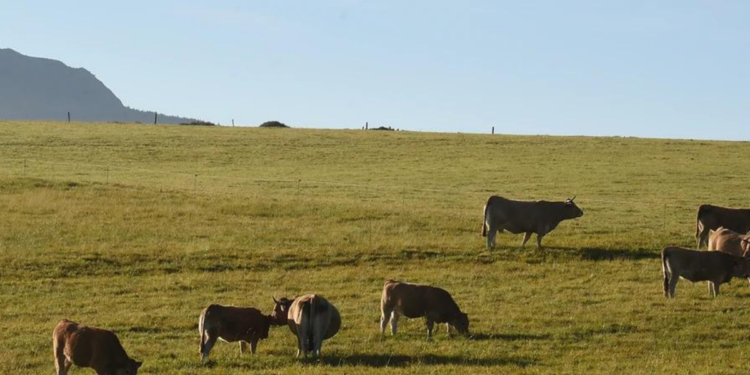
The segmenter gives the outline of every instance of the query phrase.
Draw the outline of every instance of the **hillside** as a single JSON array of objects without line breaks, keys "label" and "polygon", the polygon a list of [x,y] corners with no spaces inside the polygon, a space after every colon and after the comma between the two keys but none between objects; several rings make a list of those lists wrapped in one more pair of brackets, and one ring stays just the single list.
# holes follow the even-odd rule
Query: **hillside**
[{"label": "hillside", "polygon": [[[120,99],[90,72],[83,68],[72,68],[59,61],[48,59],[25,56],[11,49],[0,49],[0,119],[50,120],[65,121],[69,111],[74,121],[131,122],[153,123],[154,119],[153,111],[141,111],[124,106]],[[194,121],[191,119],[159,114],[158,123],[178,123]]]},{"label": "hillside", "polygon": [[[666,245],[695,246],[695,213],[700,202],[748,208],[750,177],[745,172],[750,143],[601,137],[557,137],[297,129],[278,131],[256,128],[62,124],[47,122],[3,121],[0,127],[0,314],[8,334],[0,338],[0,374],[44,374],[52,371],[51,330],[64,317],[115,331],[129,354],[145,363],[139,374],[388,374],[606,374],[685,373],[728,374],[748,372],[750,289],[744,279],[723,285],[719,298],[709,297],[705,283],[679,282],[676,299],[664,299],[659,251]],[[321,293],[339,308],[343,321],[341,332],[323,344],[324,359],[319,363],[294,359],[295,341],[287,327],[274,327],[253,356],[240,355],[236,344],[216,343],[209,364],[199,362],[197,322],[201,309],[212,303],[255,307],[270,313],[273,298],[311,292]],[[424,320],[401,318],[397,337],[379,338],[379,294],[386,278],[436,285],[448,290],[469,318],[472,337],[449,337],[441,324],[432,341],[426,341]],[[521,235],[497,234],[498,247],[489,252],[481,235],[482,207],[491,193],[519,199],[561,200],[574,195],[585,216],[564,222],[544,239],[545,249],[519,248]]]}]

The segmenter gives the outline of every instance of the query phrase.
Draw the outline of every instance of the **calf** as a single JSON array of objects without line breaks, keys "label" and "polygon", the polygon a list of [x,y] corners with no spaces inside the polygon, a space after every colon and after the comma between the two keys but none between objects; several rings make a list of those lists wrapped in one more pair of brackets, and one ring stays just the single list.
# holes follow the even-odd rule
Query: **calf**
[{"label": "calf", "polygon": [[432,337],[434,323],[446,323],[446,330],[449,334],[451,326],[460,333],[465,335],[469,335],[469,322],[468,315],[462,312],[448,292],[440,288],[429,286],[404,283],[393,280],[387,280],[384,285],[381,298],[381,314],[380,327],[381,335],[385,333],[385,328],[390,319],[391,334],[396,335],[399,315],[403,315],[409,318],[425,317],[426,321],[428,338]]},{"label": "calf", "polygon": [[66,375],[72,364],[81,367],[90,367],[99,375],[136,375],[142,363],[131,359],[126,353],[119,340],[113,332],[106,330],[80,325],[64,318],[56,326],[53,331],[53,352],[55,359],[56,375]]},{"label": "calf", "polygon": [[199,320],[199,331],[201,336],[200,347],[201,360],[208,360],[209,354],[217,339],[221,339],[227,342],[240,342],[240,353],[244,354],[247,349],[247,343],[250,343],[251,354],[255,354],[258,340],[268,338],[269,328],[273,320],[270,316],[264,315],[257,309],[251,307],[245,308],[216,305],[211,305],[202,310]]},{"label": "calf", "polygon": [[680,277],[692,282],[703,281],[708,281],[709,291],[713,296],[718,296],[720,284],[729,282],[734,277],[747,278],[749,274],[748,259],[733,256],[722,252],[713,252],[699,251],[675,247],[668,247],[663,250],[661,255],[664,280],[664,295],[668,298],[674,298],[676,285]]},{"label": "calf", "polygon": [[273,315],[274,319],[280,324],[287,323],[291,331],[298,339],[298,346],[297,357],[302,355],[306,358],[309,351],[314,356],[321,356],[322,341],[333,337],[341,327],[341,317],[335,306],[321,296],[312,294],[289,299],[283,298],[278,301],[274,298],[276,305]]}]

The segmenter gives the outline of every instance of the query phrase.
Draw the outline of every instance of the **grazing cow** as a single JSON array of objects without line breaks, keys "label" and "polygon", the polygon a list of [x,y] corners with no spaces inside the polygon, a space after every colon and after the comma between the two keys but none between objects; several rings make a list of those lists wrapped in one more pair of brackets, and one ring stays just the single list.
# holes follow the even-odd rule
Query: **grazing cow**
[{"label": "grazing cow", "polygon": [[699,206],[696,220],[696,231],[695,235],[698,242],[698,248],[706,246],[709,238],[710,231],[715,231],[723,227],[738,233],[743,234],[750,232],[750,209],[738,209],[728,208],[706,204]]},{"label": "grazing cow", "polygon": [[692,282],[703,281],[708,281],[709,293],[716,297],[719,293],[720,284],[729,282],[733,277],[746,278],[750,275],[747,259],[734,256],[721,252],[691,250],[677,247],[666,247],[661,254],[664,279],[664,295],[668,298],[674,298],[676,285],[680,277]]},{"label": "grazing cow", "polygon": [[747,257],[750,253],[750,236],[746,235],[742,235],[738,233],[723,227],[720,227],[711,234],[708,243],[708,250],[713,251],[719,251],[739,257]]},{"label": "grazing cow", "polygon": [[385,333],[385,328],[390,320],[391,334],[396,335],[399,315],[409,318],[425,317],[426,321],[428,339],[432,337],[434,323],[446,323],[446,330],[449,334],[451,326],[460,333],[465,335],[469,335],[469,322],[468,315],[462,312],[449,293],[440,288],[424,285],[409,284],[389,279],[384,283],[381,299],[381,314],[380,327],[381,335]]},{"label": "grazing cow", "polygon": [[202,310],[199,320],[199,331],[201,336],[200,347],[201,359],[204,361],[208,359],[210,351],[218,339],[228,342],[240,341],[240,353],[244,354],[247,349],[247,343],[250,343],[250,354],[255,354],[258,341],[268,337],[269,328],[273,320],[271,316],[261,314],[260,310],[250,307],[246,308],[216,305],[211,305]]},{"label": "grazing cow", "polygon": [[339,312],[334,305],[321,296],[313,294],[310,294],[290,299],[284,298],[278,301],[274,298],[276,305],[272,316],[280,324],[287,323],[291,331],[298,339],[298,346],[297,357],[302,355],[306,358],[309,351],[314,356],[321,356],[322,341],[331,338],[337,333],[341,325],[341,318]]},{"label": "grazing cow", "polygon": [[55,359],[56,375],[66,375],[72,364],[81,367],[90,367],[99,375],[136,375],[142,363],[129,358],[117,337],[113,332],[106,330],[84,326],[64,318],[56,326],[53,331],[53,351]]},{"label": "grazing cow", "polygon": [[525,233],[520,247],[524,247],[532,234],[536,232],[537,248],[542,248],[541,242],[543,237],[557,227],[561,221],[581,217],[584,213],[574,202],[575,196],[563,202],[536,201],[532,202],[511,200],[497,196],[491,196],[484,207],[484,219],[482,227],[482,236],[487,238],[487,249],[495,247],[495,234],[504,230],[514,234]]}]

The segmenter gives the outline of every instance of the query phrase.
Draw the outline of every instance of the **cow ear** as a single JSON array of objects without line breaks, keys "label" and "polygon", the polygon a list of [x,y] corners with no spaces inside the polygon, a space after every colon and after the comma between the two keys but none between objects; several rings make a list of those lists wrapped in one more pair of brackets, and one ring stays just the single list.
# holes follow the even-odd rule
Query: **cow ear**
[{"label": "cow ear", "polygon": [[142,366],[143,362],[136,361],[135,364],[136,364],[136,368],[140,368]]}]

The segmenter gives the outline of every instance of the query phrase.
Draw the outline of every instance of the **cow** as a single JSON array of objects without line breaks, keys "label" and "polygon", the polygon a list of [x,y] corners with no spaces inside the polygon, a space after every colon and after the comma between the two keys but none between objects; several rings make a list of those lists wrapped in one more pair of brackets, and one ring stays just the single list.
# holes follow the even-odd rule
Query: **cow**
[{"label": "cow", "polygon": [[382,336],[389,321],[392,335],[397,334],[398,320],[400,315],[410,318],[425,317],[427,328],[428,340],[432,337],[434,323],[446,323],[446,331],[449,335],[452,327],[461,334],[469,335],[469,323],[468,314],[462,312],[450,294],[442,288],[424,285],[410,284],[390,279],[385,281],[381,297],[381,308],[380,331]]},{"label": "cow", "polygon": [[739,257],[746,257],[750,255],[750,236],[744,235],[738,233],[723,227],[720,227],[713,232],[709,238],[708,245],[708,251],[719,251]]},{"label": "cow", "polygon": [[687,249],[676,247],[666,247],[661,254],[662,263],[664,296],[668,298],[674,298],[676,285],[680,277],[692,282],[703,281],[708,281],[709,293],[714,296],[718,296],[720,284],[729,282],[733,277],[746,278],[750,275],[747,259],[716,251],[703,251]]},{"label": "cow", "polygon": [[257,309],[250,307],[241,307],[225,306],[212,304],[202,310],[199,320],[200,344],[201,361],[207,361],[212,348],[218,339],[228,342],[240,342],[240,353],[244,354],[247,349],[247,343],[250,343],[250,353],[255,355],[258,341],[268,337],[269,329],[274,320],[270,315],[264,315]]},{"label": "cow", "polygon": [[705,204],[699,206],[696,219],[696,231],[695,236],[698,242],[698,249],[706,246],[708,242],[710,231],[715,231],[723,227],[738,233],[743,234],[750,232],[750,209],[735,209]]},{"label": "cow", "polygon": [[279,300],[273,299],[276,304],[272,316],[280,324],[287,323],[291,332],[298,338],[298,346],[297,357],[304,356],[306,359],[309,351],[313,356],[321,356],[322,341],[333,337],[339,330],[341,326],[341,317],[337,308],[322,296],[313,294],[290,298],[283,298]]},{"label": "cow", "polygon": [[525,233],[520,247],[524,247],[532,233],[536,233],[537,248],[542,248],[541,242],[543,237],[557,227],[561,221],[582,217],[584,212],[574,203],[575,196],[563,202],[535,201],[516,201],[497,196],[490,196],[484,207],[484,216],[482,228],[482,236],[487,238],[487,249],[494,249],[496,232],[507,231],[514,234]]},{"label": "cow", "polygon": [[66,375],[73,363],[79,367],[90,367],[99,375],[136,375],[142,363],[134,360],[127,355],[116,335],[110,331],[82,325],[63,318],[55,327],[53,331],[53,352],[55,360],[56,375]]}]

